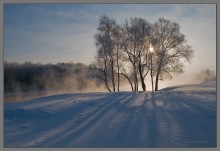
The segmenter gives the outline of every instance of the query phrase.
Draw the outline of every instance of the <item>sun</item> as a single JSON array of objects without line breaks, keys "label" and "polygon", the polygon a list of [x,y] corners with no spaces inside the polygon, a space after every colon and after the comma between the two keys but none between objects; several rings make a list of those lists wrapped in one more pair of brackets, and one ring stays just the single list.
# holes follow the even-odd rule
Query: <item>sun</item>
[{"label": "sun", "polygon": [[154,49],[150,44],[149,51],[152,52],[154,51]]}]

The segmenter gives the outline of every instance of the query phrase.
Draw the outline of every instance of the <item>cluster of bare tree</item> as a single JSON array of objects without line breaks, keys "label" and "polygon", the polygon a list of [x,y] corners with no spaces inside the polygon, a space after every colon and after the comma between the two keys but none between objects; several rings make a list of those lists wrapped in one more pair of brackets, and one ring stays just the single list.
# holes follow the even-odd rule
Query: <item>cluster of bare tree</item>
[{"label": "cluster of bare tree", "polygon": [[[152,24],[143,18],[131,18],[121,25],[116,22],[116,20],[104,15],[100,17],[99,24],[96,35],[94,36],[97,49],[94,61],[90,66],[90,77],[96,78],[104,82],[107,89],[111,92],[120,91],[120,80],[125,79],[129,82],[132,91],[138,91],[139,84],[141,84],[142,90],[146,92],[146,76],[149,75],[151,79],[152,90],[158,91],[158,81],[167,78],[172,78],[172,73],[178,74],[183,73],[184,61],[190,62],[193,56],[193,51],[190,46],[186,44],[185,36],[180,31],[180,27],[178,23],[172,22],[163,18],[159,18],[156,22]],[[154,81],[155,83],[155,89],[154,86]]]}]

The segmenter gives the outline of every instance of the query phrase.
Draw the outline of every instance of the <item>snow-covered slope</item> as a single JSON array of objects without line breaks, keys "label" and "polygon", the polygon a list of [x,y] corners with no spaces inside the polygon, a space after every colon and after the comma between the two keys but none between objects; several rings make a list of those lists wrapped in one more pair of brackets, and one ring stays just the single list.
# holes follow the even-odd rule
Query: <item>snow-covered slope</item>
[{"label": "snow-covered slope", "polygon": [[56,95],[40,98],[25,102],[17,103],[4,103],[4,147],[90,147],[102,147],[106,148],[113,147],[117,148],[121,147],[125,148],[130,147],[216,147],[216,82],[209,82],[196,85],[189,85],[172,87],[164,89],[158,92],[133,92],[101,93],[71,94]]}]

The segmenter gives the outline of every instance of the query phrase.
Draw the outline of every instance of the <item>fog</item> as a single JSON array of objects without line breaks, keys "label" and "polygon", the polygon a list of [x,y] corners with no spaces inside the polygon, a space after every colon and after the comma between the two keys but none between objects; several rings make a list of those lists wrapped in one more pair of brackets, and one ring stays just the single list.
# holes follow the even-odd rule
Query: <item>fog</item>
[{"label": "fog", "polygon": [[197,84],[208,81],[215,80],[216,80],[216,73],[213,71],[209,69],[203,69],[203,70],[195,72],[189,72],[188,74],[188,72],[178,75],[173,75],[173,79],[169,80],[164,80],[159,82],[159,89],[165,88],[165,87],[178,85],[191,84]]},{"label": "fog", "polygon": [[[197,84],[208,81],[215,80],[216,80],[216,73],[210,69],[207,68],[200,71],[194,72],[186,72],[182,74],[178,75],[173,75],[172,79],[169,80],[169,79],[160,80],[159,83],[159,89],[162,89],[171,86],[179,85],[192,84]],[[151,80],[150,82],[150,77],[147,77],[146,80],[146,90],[148,91],[152,91]],[[130,91],[131,89],[129,84],[124,84],[122,87],[122,89],[126,91]],[[142,90],[140,84],[139,86],[139,90]]]},{"label": "fog", "polygon": [[[58,94],[69,93],[76,93],[99,92],[108,92],[103,83],[93,78],[89,78],[89,68],[87,65],[80,63],[68,63],[46,64],[36,64],[28,62],[21,64],[14,62],[9,62],[5,61],[4,64],[4,102],[26,101],[38,97]],[[216,80],[216,73],[208,69],[204,69],[199,72],[191,73],[184,73],[180,75],[173,75],[173,79],[167,80],[159,81],[159,89],[161,89],[170,86],[188,84],[194,84],[203,82],[211,80]],[[132,91],[129,83],[125,80],[120,82],[120,91]],[[146,82],[147,92],[152,90],[151,84],[150,77],[146,77]],[[139,90],[142,90],[140,83],[139,85]]]},{"label": "fog", "polygon": [[14,62],[10,62],[4,61],[4,101],[8,102],[28,100],[34,98],[41,96],[45,96],[49,95],[65,93],[75,93],[92,92],[96,92],[105,91],[105,90],[101,82],[96,80],[88,78],[88,66],[81,63],[68,63],[46,64],[41,64],[39,63],[35,64],[30,62],[22,63],[24,64]]}]

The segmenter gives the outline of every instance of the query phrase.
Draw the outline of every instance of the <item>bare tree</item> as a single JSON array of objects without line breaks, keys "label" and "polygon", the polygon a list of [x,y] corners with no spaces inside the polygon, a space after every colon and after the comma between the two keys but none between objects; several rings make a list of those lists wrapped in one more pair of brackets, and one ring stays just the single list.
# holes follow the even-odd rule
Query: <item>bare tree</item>
[{"label": "bare tree", "polygon": [[154,41],[152,41],[155,51],[156,56],[154,61],[156,65],[156,68],[155,91],[158,91],[158,81],[159,79],[172,78],[172,73],[179,74],[183,72],[183,68],[184,66],[182,61],[183,59],[188,62],[190,62],[193,56],[193,52],[192,48],[188,45],[186,43],[185,36],[180,32],[180,28],[179,24],[170,21],[163,18],[161,18],[157,21],[156,21],[153,27],[152,39],[154,39]]},{"label": "bare tree", "polygon": [[151,83],[152,89],[152,93],[154,90],[154,82],[153,78],[155,75],[155,63],[152,61],[156,60],[152,57],[154,57],[153,53],[154,55],[153,50],[154,52],[153,47],[148,48],[152,50],[149,51],[151,51],[148,56],[149,58],[148,57],[149,60],[148,65],[149,63],[150,71]]},{"label": "bare tree", "polygon": [[[110,84],[108,84],[108,80],[106,79],[110,79],[112,87],[112,91],[115,92],[116,90],[116,78],[117,80],[118,86],[118,90],[119,92],[120,76],[119,72],[116,71],[117,70],[119,71],[119,67],[120,47],[120,27],[117,25],[115,20],[104,15],[100,17],[99,27],[97,29],[97,34],[95,35],[95,39],[97,50],[96,61],[97,61],[96,65],[100,66],[100,59],[104,61],[101,61],[104,65],[101,69],[102,69],[105,76],[104,80],[106,84],[106,85],[109,89]],[[117,74],[118,72],[117,77],[116,76],[116,72]]]},{"label": "bare tree", "polygon": [[125,51],[127,56],[127,60],[132,64],[133,69],[132,73],[134,85],[134,91],[138,91],[138,80],[137,63],[137,49],[136,51],[137,44],[135,42],[134,36],[132,36],[136,34],[136,30],[133,30],[131,26],[130,28],[129,21],[128,23],[127,19],[124,27],[125,28],[124,33],[124,38],[123,42],[124,50]]},{"label": "bare tree", "polygon": [[[92,78],[96,78],[104,82],[106,87],[110,93],[111,91],[109,84],[108,71],[109,71],[108,68],[107,61],[107,57],[106,55],[101,57],[100,56],[96,56],[96,61],[90,64],[89,69],[89,77]],[[99,55],[101,55],[100,53]]]},{"label": "bare tree", "polygon": [[117,25],[115,25],[113,30],[112,32],[113,46],[114,46],[113,50],[113,54],[115,62],[115,64],[114,62],[116,69],[117,67],[117,73],[116,71],[117,77],[117,90],[119,93],[120,89],[120,69],[122,66],[122,59],[123,55],[122,48],[123,34],[123,30],[121,26]]},{"label": "bare tree", "polygon": [[[148,51],[149,44],[149,37],[151,25],[145,20],[141,18],[130,18],[130,20],[125,22],[125,30],[126,34],[125,35],[125,49],[124,49],[127,54],[129,60],[133,66],[134,83],[135,87],[135,91],[138,91],[138,80],[140,79],[143,91],[146,91],[146,85],[144,80],[146,76],[146,73],[144,72],[146,67],[144,64],[145,64],[145,59],[146,51]],[[139,79],[138,77],[139,74]]]},{"label": "bare tree", "polygon": [[126,60],[128,59],[123,59],[123,57],[126,57],[124,56],[123,55],[122,60],[119,74],[121,74],[129,83],[131,87],[131,90],[134,91],[135,91],[134,85],[133,83],[134,79],[133,72],[133,68],[131,64],[129,64],[131,63]]},{"label": "bare tree", "polygon": [[207,82],[208,81],[216,80],[216,73],[213,71],[207,68],[207,69],[201,71],[196,75],[196,79],[200,79],[199,80]]}]

